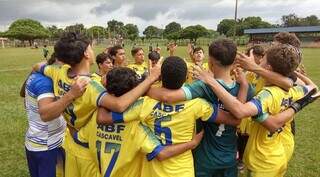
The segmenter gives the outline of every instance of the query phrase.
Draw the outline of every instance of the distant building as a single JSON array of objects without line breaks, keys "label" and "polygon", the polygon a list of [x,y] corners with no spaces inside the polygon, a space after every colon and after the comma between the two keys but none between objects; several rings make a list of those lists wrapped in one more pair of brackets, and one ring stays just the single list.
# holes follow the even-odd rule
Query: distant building
[{"label": "distant building", "polygon": [[249,42],[255,43],[264,42],[268,42],[273,40],[273,36],[278,33],[281,32],[286,32],[295,33],[299,39],[303,42],[320,42],[320,26],[300,26],[296,27],[288,27],[270,28],[250,29],[248,29],[244,30],[244,34],[246,34],[250,36],[250,38]]}]

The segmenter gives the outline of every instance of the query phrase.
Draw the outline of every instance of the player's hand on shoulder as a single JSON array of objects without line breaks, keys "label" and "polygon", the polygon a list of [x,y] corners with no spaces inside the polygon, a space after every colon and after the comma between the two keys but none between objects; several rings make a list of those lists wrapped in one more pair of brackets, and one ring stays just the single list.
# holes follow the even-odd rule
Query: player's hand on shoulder
[{"label": "player's hand on shoulder", "polygon": [[73,98],[77,98],[81,96],[82,96],[86,89],[86,87],[89,83],[92,80],[89,77],[85,76],[78,76],[75,81],[71,86],[70,93],[73,97]]}]

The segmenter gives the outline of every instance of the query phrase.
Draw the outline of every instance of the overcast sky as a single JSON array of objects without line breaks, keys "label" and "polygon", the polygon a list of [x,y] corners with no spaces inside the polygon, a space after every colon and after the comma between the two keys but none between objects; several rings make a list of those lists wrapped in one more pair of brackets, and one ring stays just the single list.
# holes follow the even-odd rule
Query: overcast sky
[{"label": "overcast sky", "polygon": [[[107,26],[107,21],[114,19],[119,20],[125,23],[132,23],[137,24],[141,33],[147,25],[154,25],[163,28],[169,23],[173,21],[180,23],[184,27],[190,25],[200,24],[211,29],[216,29],[217,24],[224,18],[234,18],[234,12],[235,0],[138,0],[46,0],[0,0],[0,31],[6,30],[12,21],[19,18],[31,18],[40,21],[44,26],[55,25],[62,27],[77,23],[83,23],[87,28],[96,25]],[[238,11],[238,17],[259,16],[271,23],[280,23],[281,16],[291,13],[296,13],[299,17],[303,17],[314,14],[320,18],[320,4],[319,0],[239,0]]]}]

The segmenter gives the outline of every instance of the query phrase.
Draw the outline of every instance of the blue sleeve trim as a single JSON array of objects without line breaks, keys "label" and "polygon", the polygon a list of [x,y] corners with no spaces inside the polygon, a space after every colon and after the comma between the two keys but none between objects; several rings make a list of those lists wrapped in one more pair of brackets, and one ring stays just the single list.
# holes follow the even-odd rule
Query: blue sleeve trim
[{"label": "blue sleeve trim", "polygon": [[80,141],[78,138],[78,133],[74,133],[72,137],[73,137],[74,142],[79,145],[86,148],[89,148],[89,143],[85,143]]},{"label": "blue sleeve trim", "polygon": [[184,92],[185,96],[186,101],[187,100],[191,100],[192,99],[192,95],[188,87],[184,86],[182,88]]},{"label": "blue sleeve trim", "polygon": [[158,145],[151,153],[147,154],[147,160],[150,161],[153,159],[163,150],[164,146],[160,145]]},{"label": "blue sleeve trim", "polygon": [[214,109],[212,114],[208,120],[208,122],[214,122],[216,119],[218,115],[219,110],[218,105],[219,104],[212,104],[213,108]]},{"label": "blue sleeve trim", "polygon": [[104,96],[108,94],[107,91],[104,91],[100,93],[96,101],[97,108],[98,107],[101,105],[101,100]]},{"label": "blue sleeve trim", "polygon": [[258,111],[258,114],[256,115],[261,115],[262,113],[262,106],[260,101],[254,98],[253,99],[252,98],[250,102],[254,104],[256,107]]},{"label": "blue sleeve trim", "polygon": [[44,64],[46,65],[42,65],[40,68],[39,73],[43,73],[41,74],[46,75],[44,73],[45,67],[48,65]]},{"label": "blue sleeve trim", "polygon": [[111,112],[113,122],[116,123],[123,123],[124,122],[123,117],[123,113]]}]

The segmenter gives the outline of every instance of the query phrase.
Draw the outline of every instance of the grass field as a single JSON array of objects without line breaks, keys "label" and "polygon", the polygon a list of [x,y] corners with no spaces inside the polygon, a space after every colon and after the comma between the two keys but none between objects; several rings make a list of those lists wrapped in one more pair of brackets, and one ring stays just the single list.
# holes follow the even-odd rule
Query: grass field
[{"label": "grass field", "polygon": [[[24,147],[24,136],[27,126],[27,119],[24,111],[23,100],[18,96],[20,87],[30,70],[31,65],[42,60],[42,49],[18,48],[9,48],[7,49],[0,49],[0,157],[1,161],[0,170],[0,177],[25,177],[29,175],[26,163]],[[289,165],[286,176],[291,177],[316,177],[320,176],[320,148],[320,101],[318,101],[307,108],[296,116],[296,144],[294,156]],[[320,85],[320,49],[310,49],[308,48],[303,50],[303,62],[307,70],[308,75],[314,80],[317,85]],[[178,56],[187,57],[186,51],[186,47],[179,47],[177,52]],[[95,47],[96,54],[102,50],[102,47]],[[169,55],[165,50],[162,55]],[[129,50],[126,50],[129,59]]]}]

